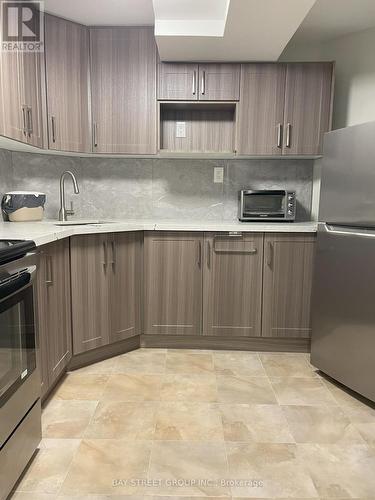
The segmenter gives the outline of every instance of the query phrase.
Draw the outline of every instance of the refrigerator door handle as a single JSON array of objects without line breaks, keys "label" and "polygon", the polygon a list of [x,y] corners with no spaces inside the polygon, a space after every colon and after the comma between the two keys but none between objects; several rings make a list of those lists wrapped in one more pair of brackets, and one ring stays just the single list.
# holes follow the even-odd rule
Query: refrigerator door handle
[{"label": "refrigerator door handle", "polygon": [[326,231],[332,234],[338,234],[363,237],[375,238],[375,229],[370,232],[371,231],[365,232],[361,231],[356,228],[346,228],[342,226],[334,226],[326,224],[325,227]]}]

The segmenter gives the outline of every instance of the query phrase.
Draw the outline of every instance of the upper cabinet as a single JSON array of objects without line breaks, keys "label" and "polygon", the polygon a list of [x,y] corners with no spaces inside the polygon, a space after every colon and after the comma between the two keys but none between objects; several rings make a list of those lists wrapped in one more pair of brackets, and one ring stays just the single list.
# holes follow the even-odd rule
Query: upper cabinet
[{"label": "upper cabinet", "polygon": [[92,101],[93,137],[93,151],[99,153],[156,154],[156,59],[157,53],[153,29],[149,27],[122,27],[120,28],[96,28],[90,29],[91,50],[91,79]]},{"label": "upper cabinet", "polygon": [[284,154],[314,155],[322,152],[322,141],[324,133],[330,130],[331,120],[331,104],[333,68],[331,63],[299,63],[299,64],[287,64],[284,121],[284,143],[283,150]]},{"label": "upper cabinet", "polygon": [[192,63],[188,64],[176,63],[160,63],[158,66],[158,100],[181,100],[228,101],[235,101],[239,99],[240,64],[198,64]]},{"label": "upper cabinet", "polygon": [[35,52],[9,52],[1,51],[0,59],[1,107],[1,133],[7,137],[39,147],[43,147],[42,98],[41,86],[42,62],[42,54]]},{"label": "upper cabinet", "polygon": [[89,74],[89,36],[88,29],[84,26],[46,14],[45,33],[45,45],[47,96],[48,130],[48,137],[49,149],[78,152],[87,152],[91,150],[89,126],[88,78]]},{"label": "upper cabinet", "polygon": [[266,64],[243,64],[241,74],[241,97],[239,107],[238,132],[238,153],[254,155],[278,155],[282,154],[291,155],[313,155],[322,153],[322,140],[324,133],[330,130],[332,91],[333,67],[332,63],[312,63]]}]

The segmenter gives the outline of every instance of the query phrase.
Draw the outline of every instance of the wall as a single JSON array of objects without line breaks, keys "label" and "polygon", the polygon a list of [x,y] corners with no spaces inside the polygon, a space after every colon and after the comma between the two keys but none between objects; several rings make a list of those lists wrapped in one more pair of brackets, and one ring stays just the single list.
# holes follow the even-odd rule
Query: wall
[{"label": "wall", "polygon": [[280,59],[284,61],[293,61],[336,60],[336,76],[333,121],[333,128],[339,128],[375,120],[375,58],[374,54],[375,40],[375,28],[342,37],[324,43],[303,45],[291,41],[286,48]]},{"label": "wall", "polygon": [[[10,189],[40,191],[47,193],[46,218],[56,218],[59,207],[59,177],[64,170],[70,169],[76,172],[81,192],[78,196],[73,194],[70,179],[66,180],[66,191],[67,207],[73,200],[77,218],[142,218],[217,220],[235,220],[237,216],[237,197],[239,189],[248,188],[260,189],[267,188],[284,188],[296,190],[298,203],[297,216],[299,220],[310,220],[313,171],[313,160],[212,160],[85,158],[32,154],[0,150],[0,187],[2,193]],[[213,170],[214,166],[222,166],[224,170],[224,184],[213,184]]]}]

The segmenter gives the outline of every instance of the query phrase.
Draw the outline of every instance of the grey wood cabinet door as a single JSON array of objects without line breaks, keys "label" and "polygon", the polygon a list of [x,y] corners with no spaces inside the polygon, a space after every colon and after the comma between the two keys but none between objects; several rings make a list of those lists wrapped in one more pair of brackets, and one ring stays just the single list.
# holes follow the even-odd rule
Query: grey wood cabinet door
[{"label": "grey wood cabinet door", "polygon": [[119,27],[117,28],[90,28],[91,52],[91,79],[92,101],[93,137],[93,151],[99,153],[156,154],[156,54],[157,54],[153,28],[149,27]]},{"label": "grey wood cabinet door", "polygon": [[233,236],[222,233],[205,233],[203,312],[203,334],[214,336],[231,336],[235,337],[246,336],[255,337],[261,335],[262,278],[263,256],[263,233],[246,233]]},{"label": "grey wood cabinet door", "polygon": [[65,370],[72,356],[71,315],[70,280],[69,240],[62,240],[42,247],[37,289],[38,305],[39,359],[42,382],[42,397],[46,394],[48,390]]},{"label": "grey wood cabinet door", "polygon": [[108,312],[109,270],[108,242],[106,233],[89,235],[75,236],[71,238],[71,273],[72,307],[73,349],[74,355],[105,345],[109,343],[109,316]]},{"label": "grey wood cabinet door", "polygon": [[89,33],[87,27],[50,15],[45,15],[45,40],[46,46],[45,50],[48,122],[48,135],[49,149],[78,152],[89,152],[91,148],[91,138],[89,126],[88,86],[89,66]]},{"label": "grey wood cabinet door", "polygon": [[222,100],[227,101],[235,101],[239,100],[240,92],[240,64],[215,64],[212,63],[208,64],[199,64],[199,100],[203,100],[218,101]]},{"label": "grey wood cabinet door", "polygon": [[198,64],[194,63],[189,63],[185,64],[181,63],[158,63],[158,100],[198,100]]},{"label": "grey wood cabinet door", "polygon": [[202,233],[162,232],[145,232],[144,245],[144,334],[200,335],[201,331],[202,299],[202,272],[203,258],[202,253],[203,237]]},{"label": "grey wood cabinet door", "polygon": [[135,232],[127,233],[115,233],[108,236],[108,242],[110,282],[109,300],[110,328],[110,341],[113,342],[126,339],[140,334],[141,324],[141,295],[142,273],[142,234]]},{"label": "grey wood cabinet door", "polygon": [[22,74],[24,90],[23,100],[26,106],[26,118],[27,142],[32,145],[40,148],[44,147],[43,112],[41,80],[42,74],[42,64],[44,60],[41,53],[26,52],[22,54]]},{"label": "grey wood cabinet door", "polygon": [[264,267],[262,335],[266,337],[286,337],[309,338],[311,334],[310,312],[313,268],[315,249],[315,235],[297,234],[276,234],[265,234],[265,254]]},{"label": "grey wood cabinet door", "polygon": [[318,154],[322,152],[322,141],[324,133],[330,130],[331,124],[331,108],[333,64],[324,63],[295,63],[287,65],[284,119],[284,139],[283,154],[299,154],[303,155]]},{"label": "grey wood cabinet door", "polygon": [[241,65],[241,82],[240,99],[238,115],[238,142],[237,149],[239,154],[260,155],[282,155],[282,137],[284,117],[284,102],[285,86],[286,66],[282,64],[265,63]]},{"label": "grey wood cabinet door", "polygon": [[1,87],[0,98],[1,113],[0,120],[0,132],[4,136],[24,142],[28,140],[26,128],[26,104],[24,100],[24,84],[22,76],[22,58],[20,52],[12,52],[0,51],[0,83]]}]

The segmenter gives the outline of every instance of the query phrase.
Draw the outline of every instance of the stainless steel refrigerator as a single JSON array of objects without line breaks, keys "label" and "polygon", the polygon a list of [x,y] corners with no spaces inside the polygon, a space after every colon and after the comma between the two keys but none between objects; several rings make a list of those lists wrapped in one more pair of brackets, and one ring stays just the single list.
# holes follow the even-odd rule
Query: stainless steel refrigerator
[{"label": "stainless steel refrigerator", "polygon": [[324,147],[316,261],[315,266],[312,317],[312,342],[311,363],[322,371],[343,384],[371,400],[375,402],[375,121],[326,133]]}]

